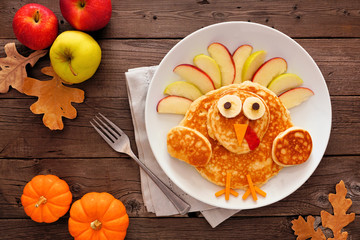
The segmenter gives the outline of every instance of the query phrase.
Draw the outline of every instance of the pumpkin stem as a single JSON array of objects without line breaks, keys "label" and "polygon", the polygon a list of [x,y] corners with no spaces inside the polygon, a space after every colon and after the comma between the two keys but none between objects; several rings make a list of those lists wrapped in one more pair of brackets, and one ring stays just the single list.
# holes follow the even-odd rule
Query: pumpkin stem
[{"label": "pumpkin stem", "polygon": [[41,196],[38,201],[35,205],[36,209],[37,208],[41,205],[46,203],[47,201],[47,199],[43,196]]},{"label": "pumpkin stem", "polygon": [[90,225],[93,230],[97,230],[96,231],[101,229],[102,225],[102,223],[98,220],[94,220]]}]

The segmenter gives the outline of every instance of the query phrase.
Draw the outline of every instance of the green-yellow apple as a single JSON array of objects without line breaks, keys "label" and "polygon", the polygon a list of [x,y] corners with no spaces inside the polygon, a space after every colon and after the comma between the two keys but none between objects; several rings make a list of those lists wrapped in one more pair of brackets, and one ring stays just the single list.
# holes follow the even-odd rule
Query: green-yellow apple
[{"label": "green-yellow apple", "polygon": [[78,30],[87,31],[95,31],[100,29],[106,26],[110,20],[111,16],[112,10],[111,0],[60,0],[60,6],[61,12],[64,18],[69,22],[71,26]]},{"label": "green-yellow apple", "polygon": [[249,80],[251,81],[254,74],[258,69],[264,62],[267,52],[263,50],[261,50],[253,53],[247,58],[244,64],[242,72],[242,81],[246,81]]},{"label": "green-yellow apple", "polygon": [[157,112],[162,113],[185,114],[186,113],[190,106],[192,102],[191,100],[183,97],[175,96],[168,96],[163,98],[158,102],[157,107]]},{"label": "green-yellow apple", "polygon": [[173,95],[187,98],[193,100],[197,99],[198,98],[203,95],[199,89],[194,85],[190,83],[183,81],[178,81],[171,83],[165,88],[164,93],[165,94],[169,95]]},{"label": "green-yellow apple", "polygon": [[268,86],[268,90],[269,89],[275,93],[276,95],[280,95],[281,93],[286,91],[300,86],[303,82],[303,81],[298,75],[290,73],[285,73],[276,77],[272,80]]},{"label": "green-yellow apple", "polygon": [[225,86],[233,83],[235,76],[235,67],[234,62],[232,56],[227,48],[223,45],[219,43],[213,43],[209,45],[207,49],[210,55],[218,64],[219,65],[222,77],[221,82],[222,80],[222,86]]},{"label": "green-yellow apple", "polygon": [[200,91],[204,94],[210,91],[215,89],[214,83],[213,82],[211,78],[203,71],[195,66],[188,64],[182,64],[177,66],[176,66],[173,71],[183,79],[188,82],[193,84],[198,87]]},{"label": "green-yellow apple", "polygon": [[249,45],[245,44],[246,45],[242,45],[235,50],[232,56],[234,61],[236,72],[235,76],[234,83],[241,83],[242,81],[242,71],[244,64],[246,60],[250,55],[253,49],[253,47]]},{"label": "green-yellow apple", "polygon": [[50,46],[54,41],[57,36],[58,32],[58,21],[56,16],[51,10],[44,6],[39,4],[33,3],[29,3],[20,8],[16,13],[13,19],[12,27],[15,35],[18,40],[23,44],[31,49],[36,50],[44,49]]},{"label": "green-yellow apple", "polygon": [[51,47],[49,55],[50,55],[51,64],[56,74],[66,82],[73,83],[80,83],[92,77],[96,71],[101,61],[101,49],[98,43],[88,34],[80,31],[65,31],[58,36]]},{"label": "green-yellow apple", "polygon": [[204,54],[198,54],[200,55],[196,55],[193,60],[195,66],[196,66],[202,70],[209,75],[209,76],[213,81],[215,88],[220,88],[221,86],[221,72],[219,67],[216,61],[212,58]]},{"label": "green-yellow apple", "polygon": [[287,109],[290,109],[301,104],[301,103],[305,101],[309,98],[314,95],[314,93],[311,89],[302,87],[298,87],[293,89],[292,89],[285,92],[280,95],[279,94],[279,98],[284,105]]},{"label": "green-yellow apple", "polygon": [[279,75],[287,71],[287,63],[284,58],[276,57],[267,61],[261,65],[255,73],[252,79],[252,81],[261,85],[267,87],[272,80]]}]

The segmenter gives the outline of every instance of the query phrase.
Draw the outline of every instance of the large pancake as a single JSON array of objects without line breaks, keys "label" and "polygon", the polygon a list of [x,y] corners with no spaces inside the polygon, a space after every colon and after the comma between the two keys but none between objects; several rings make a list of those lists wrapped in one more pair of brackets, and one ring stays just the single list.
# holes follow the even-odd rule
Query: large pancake
[{"label": "large pancake", "polygon": [[250,127],[256,132],[258,138],[261,140],[267,131],[270,119],[270,114],[268,109],[264,101],[257,95],[251,92],[241,90],[241,91],[235,88],[231,92],[227,91],[226,95],[235,95],[239,97],[244,104],[245,99],[249,97],[256,97],[261,100],[264,104],[266,109],[264,115],[260,119],[254,120],[249,120],[244,114],[241,110],[240,114],[233,118],[227,118],[222,115],[219,110],[217,105],[217,101],[209,108],[208,113],[207,121],[207,125],[209,136],[216,140],[224,147],[228,150],[234,153],[241,154],[245,153],[250,152],[250,148],[245,138],[240,146],[234,128],[234,124],[246,124]]},{"label": "large pancake", "polygon": [[[249,173],[255,185],[260,186],[265,183],[279,172],[282,167],[276,164],[272,159],[272,147],[273,141],[277,135],[292,126],[292,124],[289,113],[274,93],[266,88],[251,82],[247,81],[243,83],[230,85],[210,92],[194,101],[180,124],[187,127],[195,129],[206,137],[212,145],[212,155],[210,160],[206,166],[196,168],[201,175],[208,180],[218,185],[225,186],[226,174],[227,171],[232,171],[231,188],[239,188],[244,189],[249,185],[245,176]],[[268,128],[259,145],[255,150],[245,154],[240,154],[232,153],[222,146],[215,140],[209,137],[207,125],[207,121],[208,111],[220,96],[235,91],[246,91],[254,93],[261,97],[267,105],[270,115],[270,121]]]}]

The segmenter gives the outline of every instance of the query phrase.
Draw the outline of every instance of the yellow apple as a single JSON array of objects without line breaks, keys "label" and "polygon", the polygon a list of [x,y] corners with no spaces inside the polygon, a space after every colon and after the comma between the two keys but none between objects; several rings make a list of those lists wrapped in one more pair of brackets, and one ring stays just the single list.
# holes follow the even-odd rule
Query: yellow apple
[{"label": "yellow apple", "polygon": [[175,82],[171,83],[165,88],[164,93],[164,94],[178,96],[187,98],[193,100],[193,101],[203,95],[199,89],[194,85],[190,83],[183,81],[177,81]]},{"label": "yellow apple", "polygon": [[200,55],[196,55],[193,60],[195,66],[202,70],[209,75],[209,76],[213,81],[215,88],[220,88],[221,86],[221,72],[219,66],[216,61],[212,58],[204,54],[198,54]]},{"label": "yellow apple", "polygon": [[273,79],[267,87],[277,95],[280,95],[281,93],[286,91],[300,86],[301,84],[302,86],[303,81],[298,75],[290,73],[286,73],[282,74]]},{"label": "yellow apple", "polygon": [[254,74],[258,69],[264,62],[267,52],[263,50],[261,50],[253,53],[247,58],[244,64],[242,71],[242,81],[246,81],[249,80],[251,81]]},{"label": "yellow apple", "polygon": [[51,47],[49,53],[51,64],[56,74],[66,82],[73,83],[80,83],[92,77],[96,71],[101,61],[101,49],[99,45],[90,35],[80,31],[65,31],[58,36]]}]

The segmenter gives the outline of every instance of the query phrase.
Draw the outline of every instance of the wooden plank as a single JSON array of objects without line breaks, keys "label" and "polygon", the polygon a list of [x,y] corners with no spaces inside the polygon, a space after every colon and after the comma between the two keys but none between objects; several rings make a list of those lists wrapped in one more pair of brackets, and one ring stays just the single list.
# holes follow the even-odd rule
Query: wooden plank
[{"label": "wooden plank", "polygon": [[[127,97],[124,73],[131,68],[146,66],[158,65],[162,59],[166,54],[179,40],[99,40],[103,52],[102,61],[98,70],[94,76],[89,80],[81,84],[73,85],[84,90],[87,98],[92,97]],[[317,63],[324,76],[331,95],[360,95],[360,81],[358,81],[360,58],[358,52],[360,52],[360,39],[296,39],[297,42],[305,48]],[[50,79],[41,73],[40,68],[51,65],[47,55],[38,61],[34,68],[28,67],[28,75],[38,79]],[[10,93],[0,94],[0,98],[23,98],[27,96],[10,89]],[[25,56],[29,55],[31,51],[22,45],[16,40],[18,51]],[[7,42],[14,42],[14,39],[0,39],[0,46],[4,46]],[[6,57],[2,47],[0,47],[0,57]]]},{"label": "wooden plank", "polygon": [[[121,156],[116,158],[65,159],[0,159],[0,206],[0,219],[7,218],[26,218],[20,199],[25,184],[38,174],[54,174],[65,180],[70,186],[74,201],[80,198],[86,193],[94,191],[111,193],[125,204],[128,214],[132,217],[145,217],[154,216],[154,214],[148,213],[143,203],[140,184],[138,167],[134,161]],[[327,157],[323,158],[318,168],[305,184],[292,194],[283,200],[271,205],[257,209],[239,211],[238,216],[278,216],[301,215],[318,215],[323,208],[331,213],[332,209],[328,199],[328,193],[335,193],[335,185],[343,179],[349,191],[347,197],[353,200],[353,204],[349,211],[360,214],[360,173],[358,169],[360,162],[359,158],[355,156],[348,157]]]},{"label": "wooden plank", "polygon": [[[235,217],[229,219],[217,227],[212,229],[205,219],[201,218],[131,218],[127,232],[126,239],[221,239],[295,239],[294,231],[291,228],[291,221],[296,217],[267,217],[261,218]],[[21,239],[25,240],[40,239],[48,240],[67,239],[72,239],[69,233],[66,219],[60,219],[58,222],[50,224],[38,224],[30,220],[16,219],[9,219],[7,220],[0,220],[0,229],[2,233],[2,239],[12,239],[16,240]],[[360,234],[360,217],[357,215],[355,220],[343,229],[348,232],[350,239],[356,239]],[[331,236],[331,232],[328,228],[323,231],[328,237]],[[316,216],[316,223],[321,220]]]},{"label": "wooden plank", "polygon": [[[273,27],[292,37],[360,37],[360,5],[359,1],[348,0],[338,1],[314,1],[310,0],[300,1],[281,0],[277,1],[246,1],[208,0],[202,1],[198,0],[170,1],[124,0],[122,1],[112,1],[113,7],[112,17],[108,26],[94,35],[104,38],[181,38],[201,28],[213,24],[228,21],[251,21]],[[0,38],[14,38],[11,22],[15,13],[20,7],[32,1],[30,0],[25,1],[3,1],[1,8],[0,24],[2,28]],[[36,2],[44,5],[52,10],[58,18],[61,31],[72,29],[61,14],[59,5],[57,1],[39,0]]]},{"label": "wooden plank", "polygon": [[[35,102],[35,98],[26,98],[24,99],[0,99],[0,158],[36,158],[40,156],[44,158],[63,158],[70,155],[73,158],[114,157],[118,156],[101,138],[92,127],[89,122],[97,112],[101,112],[107,116],[123,129],[129,135],[134,150],[136,149],[135,145],[133,127],[129,108],[128,99],[122,98],[86,98],[83,104],[73,104],[78,111],[78,117],[72,120],[64,119],[65,128],[61,131],[51,131],[42,124],[42,116],[33,114],[29,109],[30,105]],[[359,116],[360,100],[360,96],[335,96],[331,98],[333,110],[332,129],[329,143],[326,152],[327,155],[337,155],[360,154],[360,136],[356,130],[360,128]]]}]

